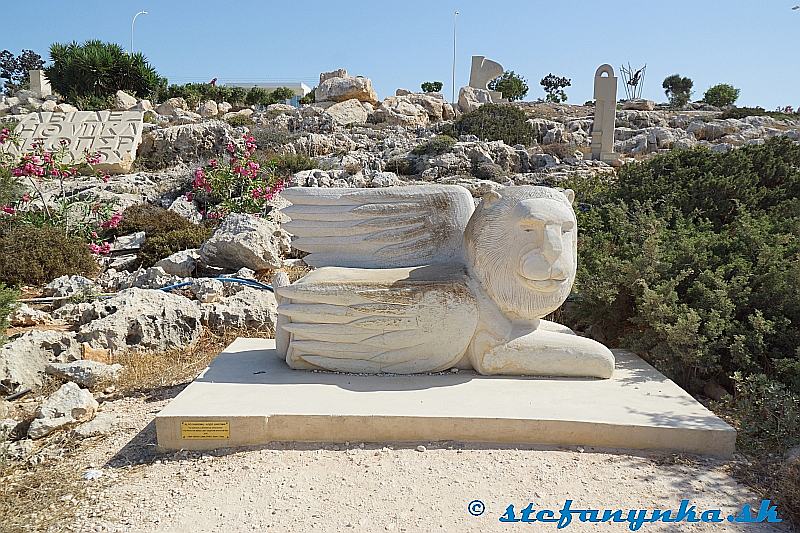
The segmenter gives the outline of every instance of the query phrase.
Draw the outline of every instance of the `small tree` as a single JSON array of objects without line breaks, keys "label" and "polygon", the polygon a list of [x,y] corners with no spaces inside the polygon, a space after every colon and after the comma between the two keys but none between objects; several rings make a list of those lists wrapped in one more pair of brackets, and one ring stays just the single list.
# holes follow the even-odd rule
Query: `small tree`
[{"label": "small tree", "polygon": [[733,105],[740,95],[740,90],[729,84],[723,84],[725,83],[713,86],[706,91],[703,98],[703,102],[718,107],[724,107]]},{"label": "small tree", "polygon": [[489,82],[488,88],[494,91],[500,91],[505,99],[511,101],[522,100],[527,94],[529,89],[524,77],[518,75],[513,71],[506,71],[500,76]]},{"label": "small tree", "polygon": [[564,88],[571,86],[571,79],[564,77],[560,77],[550,73],[540,81],[540,83],[547,94],[546,97],[546,101],[555,103],[566,102],[568,98],[564,90]]},{"label": "small tree", "polygon": [[315,95],[316,87],[314,87],[311,91],[302,97],[300,98],[299,103],[302,104],[310,104],[315,102]]},{"label": "small tree", "polygon": [[11,95],[15,92],[29,87],[29,71],[43,69],[44,63],[40,55],[30,50],[23,50],[19,56],[16,56],[8,50],[2,50],[0,53],[0,76],[3,80],[4,91],[6,95]]},{"label": "small tree", "polygon": [[662,86],[665,91],[665,95],[668,97],[670,105],[674,108],[682,108],[690,99],[694,82],[689,77],[682,77],[678,74],[674,74],[664,79]]},{"label": "small tree", "polygon": [[296,95],[293,90],[289,88],[285,87],[279,87],[270,93],[272,103],[278,103],[283,102],[292,98]]},{"label": "small tree", "polygon": [[440,92],[443,87],[443,83],[439,81],[435,81],[431,82],[422,82],[421,87],[422,91],[426,93],[433,93]]}]

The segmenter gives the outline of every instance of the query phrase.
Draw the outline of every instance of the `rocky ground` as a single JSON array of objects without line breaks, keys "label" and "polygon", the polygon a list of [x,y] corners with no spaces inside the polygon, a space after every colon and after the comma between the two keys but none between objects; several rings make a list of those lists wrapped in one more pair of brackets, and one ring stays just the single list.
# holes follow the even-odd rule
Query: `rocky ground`
[{"label": "rocky ground", "polygon": [[[81,448],[60,459],[61,482],[34,516],[20,516],[0,527],[2,531],[33,530],[66,531],[204,532],[219,531],[507,531],[531,526],[499,523],[498,519],[510,502],[522,507],[533,500],[539,508],[559,509],[565,499],[572,499],[583,508],[642,509],[677,507],[681,499],[689,499],[698,509],[719,508],[727,513],[747,502],[757,506],[759,499],[729,475],[732,462],[678,455],[640,454],[588,449],[487,448],[451,443],[440,444],[418,443],[391,446],[356,443],[337,445],[295,445],[278,443],[263,448],[220,450],[212,453],[184,452],[160,455],[155,447],[153,417],[182,387],[170,387],[102,403],[101,412],[115,420],[111,435],[88,438]],[[678,526],[681,531],[789,531],[786,527],[759,525],[694,524]],[[478,518],[468,514],[467,504],[476,498],[485,502],[486,512]],[[645,524],[643,531],[675,530],[670,524]],[[596,531],[596,525],[574,523],[568,527],[576,531]],[[24,482],[24,478],[5,479],[5,490]],[[623,525],[611,525],[599,530],[624,531]]]}]

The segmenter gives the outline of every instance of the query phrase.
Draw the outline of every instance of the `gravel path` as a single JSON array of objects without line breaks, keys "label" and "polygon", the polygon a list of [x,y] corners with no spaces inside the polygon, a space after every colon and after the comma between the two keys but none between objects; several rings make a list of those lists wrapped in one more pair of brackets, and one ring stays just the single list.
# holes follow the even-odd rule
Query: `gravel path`
[{"label": "gravel path", "polygon": [[[152,418],[179,389],[173,387],[158,397],[124,399],[106,403],[103,410],[117,414],[123,427],[86,450],[85,467],[102,470],[101,478],[89,482],[89,499],[76,503],[79,519],[67,528],[77,531],[187,532],[246,531],[404,531],[408,532],[457,531],[466,532],[556,530],[555,524],[510,524],[497,521],[509,503],[514,503],[518,512],[531,500],[538,508],[560,509],[565,499],[573,499],[577,508],[622,509],[676,508],[684,497],[699,509],[720,508],[726,515],[745,502],[757,506],[759,499],[729,476],[727,462],[704,458],[588,450],[488,448],[461,445],[387,446],[353,443],[345,445],[303,445],[279,444],[261,449],[226,450],[209,454],[181,452],[167,455],[156,453]],[[743,524],[657,524],[644,524],[641,531],[789,531],[784,527]],[[574,520],[567,531],[626,531],[626,524],[582,524]],[[479,518],[468,514],[468,503],[477,498],[485,502],[485,512]]]}]

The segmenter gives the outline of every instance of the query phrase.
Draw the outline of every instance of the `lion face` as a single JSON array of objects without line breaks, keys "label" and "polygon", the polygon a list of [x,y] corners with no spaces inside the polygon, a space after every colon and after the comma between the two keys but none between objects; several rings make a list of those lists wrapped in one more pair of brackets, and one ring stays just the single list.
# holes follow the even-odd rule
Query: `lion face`
[{"label": "lion face", "polygon": [[575,277],[577,262],[577,225],[571,202],[574,197],[573,192],[533,186],[507,187],[498,193],[487,195],[469,222],[465,234],[465,241],[471,272],[480,282],[488,295],[507,316],[516,319],[530,320],[544,317],[559,307],[570,293]]}]

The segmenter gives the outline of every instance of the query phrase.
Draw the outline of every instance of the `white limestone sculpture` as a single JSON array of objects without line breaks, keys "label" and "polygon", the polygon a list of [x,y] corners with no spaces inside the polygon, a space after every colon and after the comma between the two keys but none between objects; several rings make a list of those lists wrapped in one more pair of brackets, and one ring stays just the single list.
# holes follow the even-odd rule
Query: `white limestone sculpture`
[{"label": "white limestone sculpture", "polygon": [[43,70],[29,70],[30,90],[34,92],[40,99],[52,95],[52,89],[49,80]]},{"label": "white limestone sculpture", "polygon": [[603,64],[596,70],[594,81],[595,114],[592,128],[591,143],[591,153],[592,159],[599,160],[609,163],[615,163],[618,159],[618,155],[614,151],[614,135],[616,110],[617,78],[611,65]]},{"label": "white limestone sculpture", "polygon": [[479,90],[487,91],[491,97],[493,103],[498,103],[506,101],[502,97],[502,93],[498,91],[493,91],[489,90],[488,85],[492,80],[502,75],[504,71],[503,67],[498,62],[485,58],[485,56],[472,56],[469,85],[468,86]]},{"label": "white limestone sculpture", "polygon": [[367,189],[289,188],[282,193],[293,204],[282,211],[292,219],[283,227],[295,236],[294,247],[311,253],[304,260],[317,269],[290,285],[286,276],[277,276],[273,283],[278,297],[277,352],[292,368],[371,373],[416,373],[442,371],[453,367],[472,368],[482,374],[575,376],[609,378],[614,370],[613,354],[598,342],[575,335],[570,329],[542,319],[563,304],[575,280],[577,222],[571,206],[574,192],[535,186],[508,187],[486,195],[476,210],[470,192],[457,185],[422,185],[416,186]]}]

